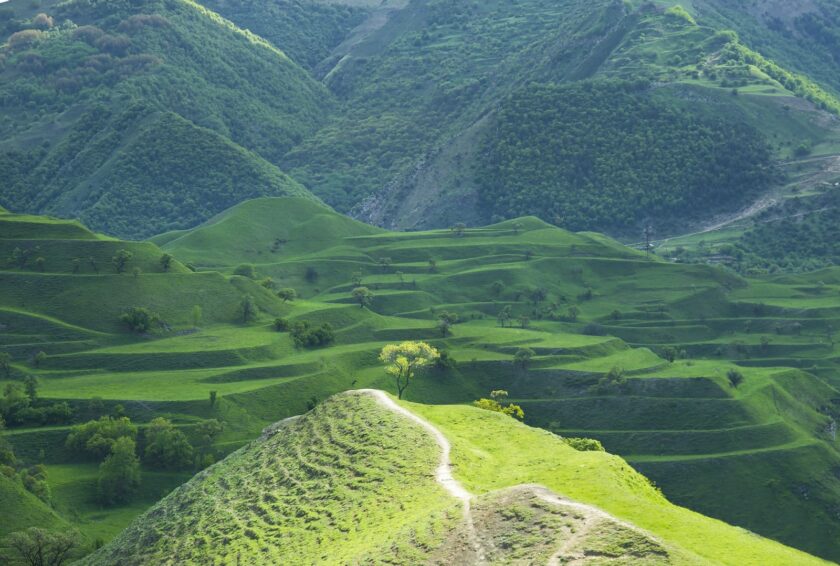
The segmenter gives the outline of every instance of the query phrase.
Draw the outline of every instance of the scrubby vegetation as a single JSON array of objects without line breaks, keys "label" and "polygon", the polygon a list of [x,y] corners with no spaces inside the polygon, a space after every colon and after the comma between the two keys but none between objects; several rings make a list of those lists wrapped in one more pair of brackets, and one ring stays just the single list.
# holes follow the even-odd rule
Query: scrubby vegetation
[{"label": "scrubby vegetation", "polygon": [[484,143],[477,175],[482,201],[496,216],[507,217],[532,214],[572,230],[595,229],[617,232],[638,231],[642,219],[648,218],[665,225],[675,219],[735,208],[771,186],[778,178],[772,167],[770,150],[759,134],[746,125],[706,117],[653,96],[647,83],[598,82],[529,88],[513,96],[501,109],[496,124]]}]

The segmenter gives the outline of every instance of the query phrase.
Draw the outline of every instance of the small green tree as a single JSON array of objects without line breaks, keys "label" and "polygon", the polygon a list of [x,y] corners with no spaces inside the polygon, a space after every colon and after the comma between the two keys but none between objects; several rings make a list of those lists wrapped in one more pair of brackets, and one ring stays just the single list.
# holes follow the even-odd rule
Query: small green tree
[{"label": "small green tree", "polygon": [[133,332],[140,334],[144,334],[150,332],[155,325],[160,324],[161,320],[159,315],[144,307],[132,307],[120,316],[120,320]]},{"label": "small green tree", "polygon": [[458,322],[459,318],[458,313],[451,313],[447,311],[443,311],[438,314],[438,327],[440,330],[443,337],[447,337],[451,330],[451,327]]},{"label": "small green tree", "polygon": [[378,263],[384,272],[388,270],[392,264],[392,259],[389,257],[381,257],[378,259]]},{"label": "small green tree", "polygon": [[244,295],[240,301],[239,310],[242,323],[248,323],[256,318],[257,310],[257,306],[252,295]]},{"label": "small green tree", "polygon": [[278,291],[277,295],[284,303],[294,301],[297,297],[297,293],[295,289],[291,288],[283,288]]},{"label": "small green tree", "polygon": [[202,321],[203,315],[202,307],[199,305],[194,305],[191,312],[191,319],[193,327],[198,328]]},{"label": "small green tree", "polygon": [[497,321],[499,325],[503,328],[510,324],[510,322],[512,319],[512,310],[510,305],[506,305],[499,313],[497,316]]},{"label": "small green tree", "polygon": [[38,382],[36,378],[31,375],[27,375],[24,379],[24,387],[26,394],[30,401],[30,402],[34,403],[37,399]]},{"label": "small green tree", "polygon": [[120,274],[124,273],[128,263],[133,257],[133,253],[125,249],[119,249],[116,253],[112,258],[112,262],[115,268],[116,272]]},{"label": "small green tree", "polygon": [[144,460],[152,466],[164,469],[179,469],[189,466],[193,461],[193,449],[183,432],[174,427],[172,423],[165,418],[157,417],[151,421],[144,431],[145,445]]},{"label": "small green tree", "polygon": [[102,416],[97,420],[93,420],[73,427],[65,442],[66,447],[76,453],[83,453],[94,458],[102,458],[110,452],[116,440],[125,437],[135,440],[137,432],[137,427],[133,425],[128,417],[123,416],[114,418],[110,416]]},{"label": "small green tree", "polygon": [[159,262],[163,272],[169,272],[171,268],[173,260],[173,256],[168,253],[165,253],[160,257]]},{"label": "small green tree", "polygon": [[380,353],[379,359],[386,365],[386,372],[394,377],[399,399],[402,399],[403,394],[415,377],[418,370],[434,362],[439,356],[439,352],[427,343],[418,341],[406,341],[399,344],[390,344],[385,346]]},{"label": "small green tree", "polygon": [[37,368],[41,366],[48,358],[47,354],[43,351],[39,351],[34,355],[33,360],[34,366]]},{"label": "small green tree", "polygon": [[521,328],[523,329],[527,329],[530,325],[530,318],[526,315],[521,315],[518,319]]},{"label": "small green tree", "polygon": [[571,305],[567,310],[566,319],[571,322],[576,322],[578,318],[580,313],[580,309],[575,305]]},{"label": "small green tree", "polygon": [[121,437],[114,442],[109,456],[104,460],[100,466],[98,484],[99,497],[104,504],[111,505],[129,501],[139,486],[141,477],[140,472],[140,463],[136,453],[136,446],[134,440],[128,437]]},{"label": "small green tree", "polygon": [[743,374],[739,371],[734,369],[730,369],[727,373],[727,377],[730,384],[733,388],[736,388],[743,382],[744,378]]},{"label": "small green tree", "polygon": [[663,349],[662,357],[666,359],[669,363],[673,363],[676,359],[678,354],[677,349],[671,346],[668,346]]},{"label": "small green tree", "polygon": [[217,401],[217,391],[212,389],[209,393],[209,400],[210,406],[211,408],[215,408]]},{"label": "small green tree", "polygon": [[463,223],[455,223],[450,229],[454,236],[460,238],[465,236],[466,225]]},{"label": "small green tree", "polygon": [[526,369],[529,366],[532,359],[535,355],[535,351],[530,348],[521,348],[517,350],[514,356],[514,361],[516,365]]},{"label": "small green tree", "polygon": [[369,288],[365,287],[358,287],[352,290],[352,295],[353,299],[359,304],[361,308],[369,307],[374,297],[373,293]]},{"label": "small green tree", "polygon": [[29,527],[28,529],[11,533],[4,540],[4,546],[14,551],[23,563],[29,566],[61,566],[70,560],[74,551],[80,544],[78,535],[71,531],[50,531],[37,527]]},{"label": "small green tree", "polygon": [[0,372],[4,377],[9,378],[11,375],[12,368],[11,363],[12,359],[11,355],[7,352],[0,352]]},{"label": "small green tree", "polygon": [[245,277],[251,279],[256,278],[256,272],[255,267],[251,264],[239,264],[234,270],[234,275]]},{"label": "small green tree", "polygon": [[497,280],[492,282],[490,286],[491,292],[494,296],[499,297],[505,289],[505,284],[502,280]]}]

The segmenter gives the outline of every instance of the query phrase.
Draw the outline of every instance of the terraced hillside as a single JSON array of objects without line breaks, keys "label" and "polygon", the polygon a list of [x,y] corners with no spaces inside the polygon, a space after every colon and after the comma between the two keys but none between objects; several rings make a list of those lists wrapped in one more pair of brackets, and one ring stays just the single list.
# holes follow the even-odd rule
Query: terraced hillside
[{"label": "terraced hillside", "polygon": [[[386,561],[393,564],[508,563],[512,561],[601,564],[823,563],[816,559],[672,505],[619,458],[602,453],[577,452],[555,436],[516,423],[508,417],[471,408],[407,406],[428,418],[425,429],[388,400],[375,400],[376,393],[333,396],[302,417],[280,423],[257,440],[195,477],[138,519],[115,540],[82,562],[88,564],[209,561],[362,563]],[[465,503],[451,496],[441,484],[439,462],[475,493]],[[504,438],[523,448],[523,454],[503,456],[497,439]],[[437,424],[445,431],[443,461],[432,433]],[[581,491],[581,468],[597,480]],[[580,502],[557,497],[548,487],[573,494]],[[525,454],[542,454],[536,466]],[[518,484],[539,480],[547,487]],[[449,442],[455,447],[451,464],[448,457]],[[592,504],[602,505],[619,518],[609,515]]]},{"label": "terraced hillside", "polygon": [[[393,389],[376,356],[383,345],[402,340],[424,340],[445,351],[453,362],[434,366],[407,390],[410,400],[434,404],[466,403],[503,388],[525,409],[526,422],[564,435],[594,437],[657,482],[672,501],[825,557],[836,558],[839,525],[832,512],[840,498],[835,470],[840,464],[832,424],[837,417],[836,346],[823,341],[825,324],[840,324],[835,300],[840,279],[833,271],[820,274],[821,286],[807,278],[749,280],[711,266],[667,263],[593,233],[569,233],[530,217],[480,228],[394,234],[353,221],[306,199],[258,199],[231,209],[194,230],[162,234],[151,243],[133,244],[99,237],[73,223],[7,214],[0,217],[5,253],[41,246],[22,268],[8,263],[0,275],[4,350],[12,354],[13,383],[26,373],[39,377],[39,402],[67,401],[74,409],[74,423],[121,409],[142,427],[163,414],[189,435],[210,418],[225,421],[225,431],[212,442],[217,456],[238,448],[271,422],[305,412],[330,395],[353,388]],[[101,510],[92,493],[95,468],[65,451],[69,421],[45,427],[16,423],[7,435],[21,458],[45,460],[57,510],[71,514],[86,536],[107,539],[187,474],[144,469],[143,492],[133,504]],[[118,316],[133,305],[157,311],[167,324],[142,335],[130,335]],[[298,323],[332,326],[334,342],[320,347],[297,345],[287,329]],[[124,247],[135,254],[120,276],[109,259]],[[368,287],[373,301],[363,309],[351,294],[356,287]],[[83,262],[75,274],[73,257],[98,256],[99,274]],[[255,318],[242,318],[243,296],[253,296]],[[458,322],[442,332],[439,314],[458,314]],[[297,297],[283,301],[272,290],[295,288]],[[163,273],[160,257],[167,252],[179,259]],[[194,320],[193,305],[200,305],[200,320]]]}]

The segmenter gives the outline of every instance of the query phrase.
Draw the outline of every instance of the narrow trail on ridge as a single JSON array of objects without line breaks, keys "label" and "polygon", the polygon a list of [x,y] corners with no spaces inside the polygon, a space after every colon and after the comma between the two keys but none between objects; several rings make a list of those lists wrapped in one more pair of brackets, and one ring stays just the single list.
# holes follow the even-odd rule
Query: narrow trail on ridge
[{"label": "narrow trail on ridge", "polygon": [[441,450],[439,464],[435,471],[435,479],[450,495],[460,500],[463,504],[465,520],[469,542],[477,556],[476,564],[487,564],[485,554],[479,542],[472,517],[471,506],[472,495],[453,477],[450,456],[451,446],[444,434],[431,423],[398,404],[381,390],[362,389],[353,391],[357,394],[370,395],[386,408],[418,424],[431,434]]}]

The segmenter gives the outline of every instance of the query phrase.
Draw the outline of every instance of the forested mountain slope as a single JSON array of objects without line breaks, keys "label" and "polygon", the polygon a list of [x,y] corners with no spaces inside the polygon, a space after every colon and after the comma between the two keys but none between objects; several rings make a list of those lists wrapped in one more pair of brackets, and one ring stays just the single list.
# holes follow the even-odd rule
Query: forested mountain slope
[{"label": "forested mountain slope", "polygon": [[2,10],[7,20],[0,72],[0,175],[4,179],[0,199],[8,208],[82,218],[94,228],[129,237],[140,237],[176,227],[189,227],[246,198],[262,195],[301,195],[307,192],[272,164],[321,122],[330,98],[327,92],[302,69],[266,41],[235,27],[192,1],[138,2],[80,0],[43,6],[40,15],[16,18],[24,3],[13,2]]},{"label": "forested mountain slope", "polygon": [[[644,224],[654,224],[663,235],[742,210],[772,192],[790,190],[791,168],[780,165],[805,154],[832,155],[840,138],[832,59],[820,67],[817,56],[831,59],[835,11],[828,2],[770,3],[764,10],[715,0],[688,3],[524,0],[520,2],[454,0],[354,2],[207,0],[206,7],[186,0],[145,3],[74,1],[35,8],[21,0],[14,0],[0,11],[5,31],[2,139],[3,203],[15,210],[79,216],[96,228],[131,238],[194,225],[240,200],[259,195],[301,194],[301,185],[338,210],[379,225],[396,228],[481,224],[530,212],[571,229],[595,229],[635,239]],[[142,168],[125,168],[125,153],[136,153],[138,135],[158,129],[158,111],[185,119],[157,167],[141,154]],[[566,101],[576,108],[551,121],[542,119],[539,98],[555,89],[584,93]],[[213,159],[201,164],[189,148],[191,138],[218,146]],[[136,194],[154,194],[160,207],[136,206]],[[616,80],[634,83],[632,96],[627,93]],[[580,117],[599,117],[585,128]],[[211,142],[204,127],[221,136]]]}]

